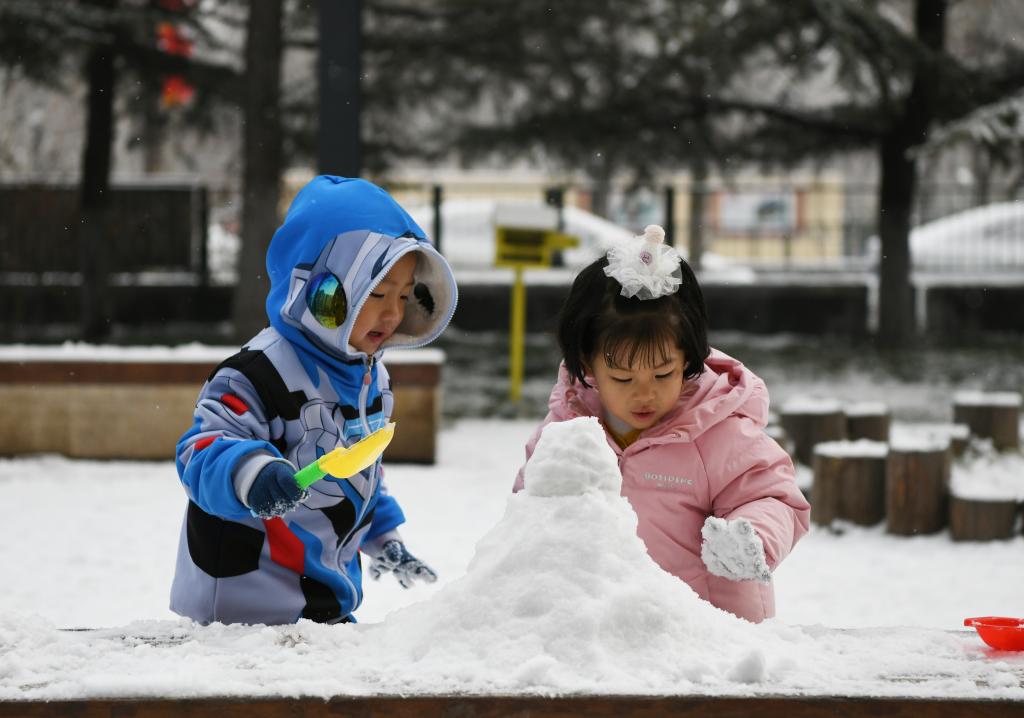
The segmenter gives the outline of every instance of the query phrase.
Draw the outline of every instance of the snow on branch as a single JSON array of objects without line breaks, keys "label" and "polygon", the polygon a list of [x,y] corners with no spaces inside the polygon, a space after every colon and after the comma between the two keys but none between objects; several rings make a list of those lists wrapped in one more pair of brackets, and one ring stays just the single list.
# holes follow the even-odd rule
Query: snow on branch
[{"label": "snow on branch", "polygon": [[921,149],[925,152],[933,152],[962,141],[966,141],[991,147],[1014,145],[1024,143],[1024,90],[994,103],[983,106],[959,120],[941,127],[935,131],[930,139]]}]

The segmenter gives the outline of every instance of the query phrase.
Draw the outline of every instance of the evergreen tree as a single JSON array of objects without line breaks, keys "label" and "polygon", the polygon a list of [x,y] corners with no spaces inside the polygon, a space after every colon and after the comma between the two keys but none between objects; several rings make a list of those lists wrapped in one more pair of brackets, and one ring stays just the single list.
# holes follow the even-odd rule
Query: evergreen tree
[{"label": "evergreen tree", "polygon": [[[726,169],[745,161],[789,163],[855,149],[874,148],[879,158],[878,232],[881,238],[879,345],[905,347],[914,333],[908,238],[918,179],[912,151],[926,141],[934,124],[952,121],[1024,85],[1020,48],[1011,43],[987,41],[984,52],[957,53],[947,40],[949,0],[739,0],[729,3],[694,0],[568,0],[556,4],[531,0],[390,0],[387,22],[392,36],[417,39],[380,57],[378,69],[393,81],[413,89],[396,117],[428,116],[433,130],[427,151],[438,157],[450,148],[466,159],[525,156],[587,171],[599,187],[618,172],[630,172],[642,181],[660,169],[687,167],[698,184],[710,165]],[[967,8],[980,27],[978,2],[962,2],[955,9]]]},{"label": "evergreen tree", "polygon": [[197,10],[188,2],[121,2],[117,0],[79,0],[75,2],[33,2],[26,0],[0,0],[0,64],[19,70],[25,77],[56,87],[67,88],[70,74],[83,77],[87,86],[87,115],[79,184],[79,220],[75,227],[75,241],[82,275],[81,334],[86,341],[100,341],[108,335],[110,318],[105,289],[107,281],[102,240],[108,213],[112,147],[115,140],[114,99],[121,86],[129,80],[150,88],[168,74],[179,74],[185,81],[209,90],[201,96],[223,96],[230,93],[237,75],[232,68],[168,52],[160,47],[156,29],[159,22],[183,24],[198,37],[209,39]]},{"label": "evergreen tree", "polygon": [[[1000,27],[1001,35],[987,39],[985,52],[958,54],[949,37],[951,3],[947,0],[915,0],[911,2],[834,0],[796,0],[786,3],[760,5],[758,12],[787,18],[790,31],[779,36],[779,65],[807,78],[813,73],[833,72],[838,93],[834,100],[803,97],[796,103],[785,93],[766,99],[725,102],[728,108],[748,111],[756,124],[750,139],[768,155],[780,159],[830,154],[841,148],[872,147],[879,155],[879,180],[877,222],[880,241],[878,342],[881,348],[897,349],[911,345],[915,334],[909,236],[919,177],[914,156],[936,125],[954,121],[1024,86],[1020,47],[1004,39],[1013,37],[1012,28]],[[956,8],[973,12],[976,26],[980,3],[962,3]],[[999,9],[988,2],[990,13]]]}]

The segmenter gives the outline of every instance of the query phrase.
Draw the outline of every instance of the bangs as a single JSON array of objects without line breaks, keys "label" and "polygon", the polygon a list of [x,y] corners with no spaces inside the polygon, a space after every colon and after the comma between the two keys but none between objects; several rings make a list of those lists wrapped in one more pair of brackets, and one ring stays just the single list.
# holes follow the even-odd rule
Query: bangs
[{"label": "bangs", "polygon": [[665,315],[657,316],[624,317],[607,328],[600,341],[599,349],[608,365],[615,368],[626,369],[637,367],[656,367],[669,362],[673,359],[667,352],[672,349],[682,349],[682,339],[677,322],[667,321]]},{"label": "bangs", "polygon": [[707,339],[707,314],[702,292],[695,276],[686,261],[679,262],[684,281],[674,294],[647,300],[623,297],[621,284],[604,272],[608,265],[608,257],[602,257],[584,268],[577,276],[559,313],[557,334],[565,368],[572,383],[579,382],[585,387],[591,387],[586,378],[591,365],[600,355],[609,366],[626,369],[645,366],[656,367],[673,358],[676,350],[682,351],[684,379],[693,379],[701,374],[710,351]]}]

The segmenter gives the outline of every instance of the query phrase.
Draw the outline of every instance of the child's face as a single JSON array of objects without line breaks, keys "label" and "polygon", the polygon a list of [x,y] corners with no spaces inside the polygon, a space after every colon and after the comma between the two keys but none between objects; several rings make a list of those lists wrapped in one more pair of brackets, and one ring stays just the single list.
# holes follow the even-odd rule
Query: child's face
[{"label": "child's face", "polygon": [[675,406],[684,384],[685,359],[682,349],[666,345],[662,350],[651,353],[651,364],[640,363],[627,367],[615,366],[603,353],[595,357],[590,368],[604,409],[634,429],[644,430],[654,425]]},{"label": "child's face", "polygon": [[354,348],[369,355],[377,351],[382,343],[392,336],[404,316],[407,300],[414,286],[414,274],[417,262],[416,253],[410,252],[399,259],[365,301],[355,321],[348,341]]}]

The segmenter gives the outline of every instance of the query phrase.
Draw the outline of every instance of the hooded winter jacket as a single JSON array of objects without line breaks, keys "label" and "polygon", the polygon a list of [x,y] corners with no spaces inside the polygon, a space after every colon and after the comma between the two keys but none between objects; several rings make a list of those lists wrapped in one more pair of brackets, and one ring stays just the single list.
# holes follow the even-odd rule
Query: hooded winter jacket
[{"label": "hooded winter jacket", "polygon": [[[282,516],[267,520],[255,518],[244,501],[257,475],[268,462],[285,460],[296,470],[339,446],[348,446],[387,423],[394,405],[387,372],[380,359],[384,349],[421,346],[439,336],[454,312],[458,292],[450,269],[409,215],[386,192],[363,180],[325,176],[314,179],[298,194],[267,250],[267,268],[271,283],[266,305],[270,325],[217,368],[200,391],[192,424],[177,444],[176,467],[189,500],[182,528],[170,604],[171,610],[200,622],[282,624],[306,618],[322,622],[347,621],[362,599],[359,546],[391,531],[405,520],[399,505],[384,489],[380,462],[347,480],[326,476],[312,486],[308,499]],[[349,345],[349,334],[363,303],[395,263],[410,251],[418,253],[414,288],[402,322],[376,353],[368,356]],[[306,287],[332,274],[347,298],[347,312],[341,325],[330,329],[315,321],[306,303]]]},{"label": "hooded winter jacket", "polygon": [[[685,581],[696,593],[719,608],[756,623],[775,614],[773,585],[753,580],[733,581],[710,574],[701,559],[701,529],[708,515],[728,519],[748,518],[763,542],[768,566],[774,570],[808,528],[810,508],[796,485],[794,467],[788,455],[764,431],[768,415],[768,395],[764,383],[738,361],[713,349],[700,376],[686,382],[675,407],[623,451],[609,435],[608,442],[617,455],[622,477],[622,492],[638,515],[638,533],[652,558],[666,571]],[[604,417],[598,391],[572,382],[563,364],[549,400],[549,414],[526,445],[527,462],[531,455],[545,425],[582,416]],[[521,468],[513,490],[523,488],[523,472]]]}]

